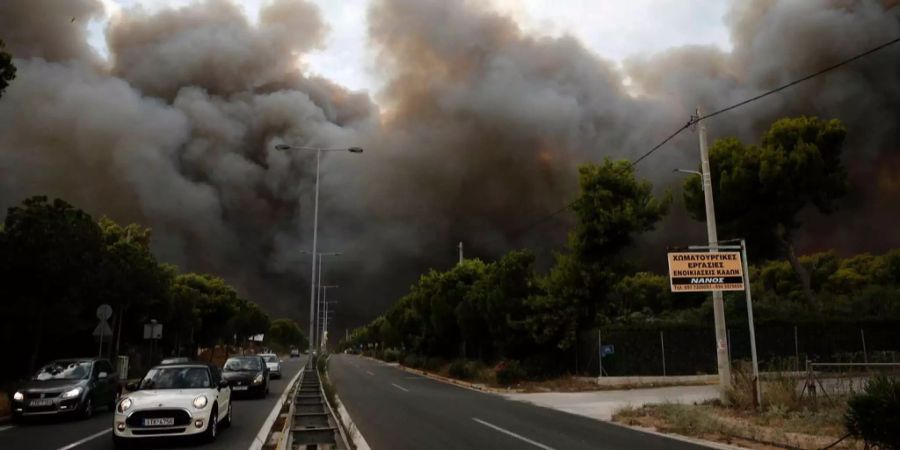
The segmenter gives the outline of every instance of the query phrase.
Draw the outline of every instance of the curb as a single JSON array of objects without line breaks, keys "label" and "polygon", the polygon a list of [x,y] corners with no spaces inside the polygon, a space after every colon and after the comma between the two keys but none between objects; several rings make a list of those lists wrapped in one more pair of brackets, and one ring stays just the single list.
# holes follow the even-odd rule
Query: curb
[{"label": "curb", "polygon": [[352,445],[357,450],[371,450],[367,442],[358,427],[356,427],[349,413],[340,399],[340,398],[336,391],[334,395],[337,405],[337,413],[344,426],[347,430]]},{"label": "curb", "polygon": [[422,376],[448,384],[478,392],[486,393],[499,394],[511,393],[514,391],[501,390],[482,385],[472,383],[438,375],[421,369],[416,369],[405,366],[399,363],[390,363],[368,356],[360,355],[377,363],[395,367],[408,373]]},{"label": "curb", "polygon": [[721,450],[747,450],[747,448],[691,437],[678,434],[674,434],[664,433],[650,428],[628,425],[610,420],[608,421],[601,421],[613,425],[631,430],[672,439],[705,447]]}]

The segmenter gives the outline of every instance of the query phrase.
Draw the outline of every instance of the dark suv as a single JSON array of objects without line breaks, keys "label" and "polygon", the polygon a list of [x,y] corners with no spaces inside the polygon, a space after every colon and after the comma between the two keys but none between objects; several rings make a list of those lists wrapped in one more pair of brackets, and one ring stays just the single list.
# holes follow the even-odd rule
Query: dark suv
[{"label": "dark suv", "polygon": [[117,374],[108,360],[95,358],[57,359],[42,367],[31,379],[16,390],[13,396],[13,419],[18,420],[24,417],[64,414],[75,414],[86,418],[91,416],[97,407],[107,407],[111,412],[114,408],[120,392],[120,384]]}]

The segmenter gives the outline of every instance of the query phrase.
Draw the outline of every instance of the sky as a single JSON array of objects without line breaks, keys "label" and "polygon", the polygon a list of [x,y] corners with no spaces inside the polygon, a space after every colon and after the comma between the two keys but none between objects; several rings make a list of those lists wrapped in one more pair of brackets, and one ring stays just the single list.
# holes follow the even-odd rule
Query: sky
[{"label": "sky", "polygon": [[[533,36],[556,36],[571,34],[598,56],[618,63],[631,56],[650,54],[681,45],[711,45],[727,51],[731,48],[725,19],[731,0],[487,0],[489,7],[514,18],[522,29]],[[381,89],[385,80],[380,75],[374,56],[368,49],[366,16],[371,0],[312,0],[318,7],[329,30],[323,46],[305,56],[302,63],[308,74],[321,75],[353,90],[360,90],[375,94]],[[102,0],[106,7],[107,17],[137,7],[153,11],[168,7],[185,5],[197,0]],[[102,55],[106,55],[104,31],[106,21],[98,21],[90,25],[90,42]],[[266,0],[243,0],[238,2],[251,20],[255,20],[259,10]]]}]

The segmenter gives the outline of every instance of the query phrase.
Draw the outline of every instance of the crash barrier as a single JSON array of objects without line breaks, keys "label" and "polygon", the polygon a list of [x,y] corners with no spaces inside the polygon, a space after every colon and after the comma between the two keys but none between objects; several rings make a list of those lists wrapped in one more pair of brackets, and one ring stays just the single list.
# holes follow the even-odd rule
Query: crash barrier
[{"label": "crash barrier", "polygon": [[299,386],[293,396],[293,405],[289,419],[288,448],[292,450],[310,450],[322,448],[345,450],[351,450],[344,430],[325,394],[316,367],[316,360],[314,356],[303,370]]},{"label": "crash barrier", "polygon": [[303,371],[301,370],[290,381],[279,399],[276,403],[251,445],[249,450],[258,450],[262,449],[271,450],[283,450],[288,448],[288,443],[289,437],[288,428],[294,405],[292,401],[302,379]]}]

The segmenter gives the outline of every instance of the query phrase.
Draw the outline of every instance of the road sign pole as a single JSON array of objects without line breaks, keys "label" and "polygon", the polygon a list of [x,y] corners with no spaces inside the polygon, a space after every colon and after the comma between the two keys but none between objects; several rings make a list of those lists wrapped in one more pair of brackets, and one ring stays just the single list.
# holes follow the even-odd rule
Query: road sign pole
[{"label": "road sign pole", "polygon": [[744,239],[741,239],[742,262],[744,277],[745,291],[747,306],[748,322],[750,338],[752,365],[757,405],[761,405],[762,401],[761,386],[759,376],[754,323],[752,302],[750,282],[750,275],[747,258],[746,243]]},{"label": "road sign pole", "polygon": [[599,377],[603,377],[603,368],[602,363],[603,353],[602,342],[601,333],[601,329],[598,328],[598,342],[599,364]]}]

